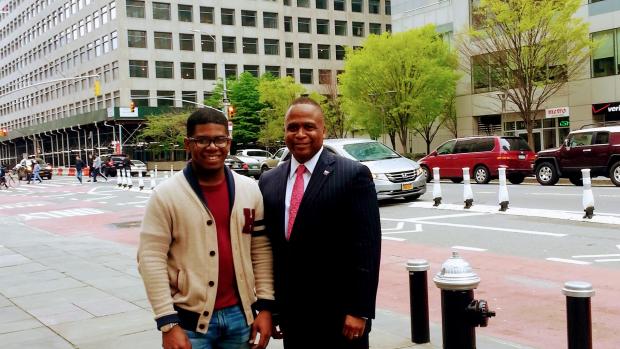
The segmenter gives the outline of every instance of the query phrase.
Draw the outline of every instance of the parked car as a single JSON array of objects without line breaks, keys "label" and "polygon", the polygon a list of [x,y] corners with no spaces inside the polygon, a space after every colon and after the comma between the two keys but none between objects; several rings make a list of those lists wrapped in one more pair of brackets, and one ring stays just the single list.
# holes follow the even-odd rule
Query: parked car
[{"label": "parked car", "polygon": [[609,177],[616,186],[620,186],[620,126],[607,126],[581,129],[570,132],[560,147],[541,151],[537,153],[535,164],[535,173],[538,182],[543,185],[555,185],[560,178],[568,178],[574,185],[583,185],[581,169],[591,169],[591,177],[600,176]]},{"label": "parked car", "polygon": [[260,177],[261,171],[261,165],[260,161],[254,158],[246,156],[239,155],[235,155],[235,156],[238,160],[242,161],[243,164],[247,166],[247,171],[246,175],[249,176],[254,177],[258,179]]},{"label": "parked car", "polygon": [[257,149],[244,149],[242,150],[238,150],[236,154],[236,155],[241,156],[250,157],[255,159],[261,162],[273,156],[272,155],[271,153],[265,150]]},{"label": "parked car", "polygon": [[513,184],[519,184],[523,182],[525,177],[533,175],[533,165],[536,155],[523,138],[510,136],[484,136],[453,139],[444,143],[431,153],[419,160],[428,181],[433,177],[432,168],[440,167],[440,177],[450,179],[457,184],[463,181],[463,168],[467,166],[470,170],[470,176],[476,183],[485,184],[498,177],[500,167],[506,168],[507,179]]},{"label": "parked car", "polygon": [[138,176],[138,173],[141,172],[143,177],[144,176],[148,176],[148,172],[147,167],[145,163],[139,160],[130,160],[131,164],[130,168],[130,172],[131,176]]},{"label": "parked car", "polygon": [[102,165],[102,170],[101,168],[102,173],[106,176],[111,176],[113,177],[117,175],[117,170],[123,167],[123,162],[127,155],[125,154],[109,154],[107,155],[101,155]]},{"label": "parked car", "polygon": [[[33,169],[33,159],[22,159],[13,169],[15,174],[16,172],[19,180],[26,180],[29,174],[31,174]],[[42,158],[34,159],[39,163],[40,167],[40,176],[43,178],[52,179],[52,169],[51,165],[47,164]]]},{"label": "parked car", "polygon": [[272,156],[262,161],[261,166],[261,173],[278,166],[279,163],[282,157],[282,156],[287,148],[285,147],[281,147],[283,148],[278,149]]},{"label": "parked car", "polygon": [[[384,199],[400,197],[410,200],[415,200],[426,192],[426,181],[424,173],[418,163],[400,155],[381,143],[373,140],[363,139],[343,138],[345,139],[325,139],[323,144],[324,150],[360,162],[369,168],[372,174],[378,199]],[[289,159],[291,154],[286,148],[281,161]]]},{"label": "parked car", "polygon": [[246,164],[235,156],[233,155],[228,155],[226,159],[225,160],[225,165],[229,167],[232,170],[238,173],[243,175],[247,175],[248,173],[248,165]]}]

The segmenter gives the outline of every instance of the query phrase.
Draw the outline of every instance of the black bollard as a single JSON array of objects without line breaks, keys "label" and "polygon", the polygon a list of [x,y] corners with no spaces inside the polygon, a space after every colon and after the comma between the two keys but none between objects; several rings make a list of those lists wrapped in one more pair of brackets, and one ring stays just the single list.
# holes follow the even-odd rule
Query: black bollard
[{"label": "black bollard", "polygon": [[409,273],[410,301],[411,333],[412,343],[421,344],[430,342],[429,314],[428,305],[428,297],[427,272],[430,267],[429,263],[423,259],[414,259],[408,261],[407,266]]},{"label": "black bollard", "polygon": [[566,298],[568,349],[592,349],[591,298],[594,294],[591,283],[579,281],[570,281],[565,283],[562,291]]}]

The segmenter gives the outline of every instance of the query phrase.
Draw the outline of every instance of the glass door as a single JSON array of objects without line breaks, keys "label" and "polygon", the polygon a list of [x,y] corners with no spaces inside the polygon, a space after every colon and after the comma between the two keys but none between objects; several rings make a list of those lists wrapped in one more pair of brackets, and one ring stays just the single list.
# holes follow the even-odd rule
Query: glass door
[{"label": "glass door", "polygon": [[[535,130],[534,132],[533,130],[534,146],[534,152],[537,152],[541,150],[541,133],[539,130]],[[519,131],[518,130],[517,135],[522,138],[527,142],[528,140],[528,136],[526,131]]]}]

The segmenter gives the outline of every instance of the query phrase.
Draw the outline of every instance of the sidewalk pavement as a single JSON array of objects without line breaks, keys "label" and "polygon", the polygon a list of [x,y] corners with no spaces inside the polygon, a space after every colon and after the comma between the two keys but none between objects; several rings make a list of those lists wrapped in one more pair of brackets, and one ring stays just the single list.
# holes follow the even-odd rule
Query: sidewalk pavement
[{"label": "sidewalk pavement", "polygon": [[[11,217],[0,217],[0,341],[3,349],[63,349],[67,348],[96,349],[122,349],[161,348],[161,335],[155,328],[155,324],[136,265],[136,248],[87,236],[58,236],[26,225]],[[406,348],[435,349],[441,347],[441,331],[438,325],[431,324],[431,344],[413,345],[410,340],[410,328],[408,316],[379,309],[371,334],[371,349],[396,349]],[[477,347],[482,349],[527,348],[497,339],[478,335]],[[281,341],[271,340],[269,349],[282,349]],[[316,338],[318,348],[330,348],[329,343],[321,343],[320,338]]]}]

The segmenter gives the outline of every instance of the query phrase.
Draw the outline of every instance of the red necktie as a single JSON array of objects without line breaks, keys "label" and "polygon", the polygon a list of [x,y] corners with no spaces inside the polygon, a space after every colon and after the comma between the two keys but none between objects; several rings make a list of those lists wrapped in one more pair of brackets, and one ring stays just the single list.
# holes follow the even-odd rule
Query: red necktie
[{"label": "red necktie", "polygon": [[306,168],[302,163],[296,168],[296,178],[292,190],[291,198],[290,202],[289,215],[288,225],[286,235],[287,242],[289,240],[294,222],[301,202],[303,197],[304,191],[304,180],[303,176]]}]

